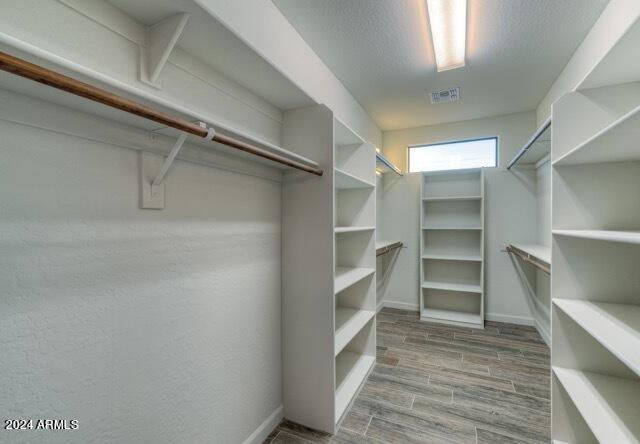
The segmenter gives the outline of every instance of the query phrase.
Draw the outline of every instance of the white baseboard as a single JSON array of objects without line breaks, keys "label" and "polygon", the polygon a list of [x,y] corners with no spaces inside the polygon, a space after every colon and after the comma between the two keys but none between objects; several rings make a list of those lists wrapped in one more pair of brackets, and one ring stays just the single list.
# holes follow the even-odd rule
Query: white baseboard
[{"label": "white baseboard", "polygon": [[419,305],[411,303],[396,301],[383,300],[378,303],[377,308],[378,313],[383,307],[414,311],[419,312]]},{"label": "white baseboard", "polygon": [[276,428],[283,418],[283,406],[281,405],[269,415],[269,416],[242,444],[259,444],[263,442],[272,431]]},{"label": "white baseboard", "polygon": [[489,321],[509,323],[514,324],[531,326],[535,326],[535,320],[532,318],[519,316],[507,315],[491,313],[485,313],[485,319]]},{"label": "white baseboard", "polygon": [[535,326],[538,331],[538,332],[548,346],[551,347],[551,339],[550,334],[544,323],[541,322],[537,320],[535,322]]}]

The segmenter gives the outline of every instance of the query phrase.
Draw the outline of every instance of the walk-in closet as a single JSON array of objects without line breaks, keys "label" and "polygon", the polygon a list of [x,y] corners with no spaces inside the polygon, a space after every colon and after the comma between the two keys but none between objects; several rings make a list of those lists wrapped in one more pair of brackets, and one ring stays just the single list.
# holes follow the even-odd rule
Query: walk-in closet
[{"label": "walk-in closet", "polygon": [[0,8],[0,443],[441,444],[640,443],[640,0],[4,0]]}]

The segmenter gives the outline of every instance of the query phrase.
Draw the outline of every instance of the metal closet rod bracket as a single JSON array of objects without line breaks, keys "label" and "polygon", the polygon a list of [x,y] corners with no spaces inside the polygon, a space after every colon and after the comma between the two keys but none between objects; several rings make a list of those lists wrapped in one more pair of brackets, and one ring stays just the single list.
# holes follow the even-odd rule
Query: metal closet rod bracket
[{"label": "metal closet rod bracket", "polygon": [[[185,132],[181,132],[173,147],[160,168],[151,185],[151,194],[156,195],[167,173],[186,140],[189,134]],[[199,126],[208,131],[204,138],[211,141],[215,135],[215,128],[208,128],[204,122],[198,122]]]}]

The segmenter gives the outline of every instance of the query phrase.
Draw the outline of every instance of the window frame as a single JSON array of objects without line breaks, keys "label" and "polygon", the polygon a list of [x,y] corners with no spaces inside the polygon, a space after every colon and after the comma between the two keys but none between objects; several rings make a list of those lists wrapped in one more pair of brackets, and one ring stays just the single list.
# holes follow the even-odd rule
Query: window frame
[{"label": "window frame", "polygon": [[[409,145],[407,148],[407,160],[406,171],[410,173],[430,173],[450,171],[460,171],[478,168],[495,168],[499,167],[499,136],[488,136],[484,137],[478,137],[432,143],[424,143]],[[444,145],[449,145],[479,141],[483,141],[486,140],[495,140],[495,152],[494,165],[487,167],[475,167],[451,169],[447,169],[424,171],[411,171],[410,167],[411,165],[411,152],[412,148],[429,147]]]}]

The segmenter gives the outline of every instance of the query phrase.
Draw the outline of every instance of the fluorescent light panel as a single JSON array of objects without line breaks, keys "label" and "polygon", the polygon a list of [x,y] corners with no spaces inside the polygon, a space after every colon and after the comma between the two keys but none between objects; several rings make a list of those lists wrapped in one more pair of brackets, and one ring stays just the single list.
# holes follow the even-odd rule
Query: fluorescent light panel
[{"label": "fluorescent light panel", "polygon": [[427,0],[428,11],[437,67],[438,72],[459,68],[465,66],[466,25],[467,7],[467,0]]}]

